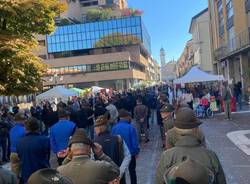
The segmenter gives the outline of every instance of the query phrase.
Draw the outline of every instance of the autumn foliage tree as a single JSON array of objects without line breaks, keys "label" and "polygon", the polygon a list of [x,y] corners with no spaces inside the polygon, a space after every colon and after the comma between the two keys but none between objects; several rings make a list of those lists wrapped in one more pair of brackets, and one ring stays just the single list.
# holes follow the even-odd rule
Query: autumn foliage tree
[{"label": "autumn foliage tree", "polygon": [[56,0],[0,0],[0,95],[20,95],[32,93],[38,91],[43,73],[46,69],[46,66],[42,64],[41,60],[33,52],[37,45],[36,36],[39,34],[49,34],[53,32],[55,28],[55,24],[54,19],[59,13],[65,9],[65,5]]},{"label": "autumn foliage tree", "polygon": [[140,40],[135,36],[131,34],[132,35],[124,35],[121,33],[113,33],[106,36],[105,36],[95,43],[95,47],[97,48],[102,47],[110,47],[115,46],[126,45],[139,44],[140,42]]}]

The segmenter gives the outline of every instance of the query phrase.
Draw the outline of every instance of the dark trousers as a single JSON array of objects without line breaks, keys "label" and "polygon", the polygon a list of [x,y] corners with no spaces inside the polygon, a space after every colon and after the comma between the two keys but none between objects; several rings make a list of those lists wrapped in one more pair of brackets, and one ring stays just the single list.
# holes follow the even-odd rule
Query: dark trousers
[{"label": "dark trousers", "polygon": [[58,158],[57,156],[57,161],[59,166],[61,166],[65,158]]},{"label": "dark trousers", "polygon": [[126,184],[126,182],[125,173],[124,175],[120,180],[120,184]]},{"label": "dark trousers", "polygon": [[130,176],[131,184],[137,184],[136,168],[136,158],[137,157],[133,156],[131,157],[131,161],[129,165],[129,172]]},{"label": "dark trousers", "polygon": [[5,137],[0,137],[0,146],[2,150],[2,161],[6,161],[7,159],[7,137],[3,136]]}]

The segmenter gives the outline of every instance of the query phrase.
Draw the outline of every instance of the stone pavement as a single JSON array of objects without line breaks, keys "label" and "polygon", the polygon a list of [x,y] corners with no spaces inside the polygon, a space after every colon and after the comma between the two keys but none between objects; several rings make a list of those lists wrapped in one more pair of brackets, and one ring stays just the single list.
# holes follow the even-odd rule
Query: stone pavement
[{"label": "stone pavement", "polygon": [[[227,178],[228,184],[250,184],[250,157],[234,143],[231,141],[227,135],[231,132],[239,131],[244,130],[250,130],[250,126],[249,122],[250,118],[250,113],[237,113],[232,115],[233,120],[231,121],[224,120],[224,115],[215,116],[215,118],[211,119],[204,120],[203,122],[202,128],[205,134],[207,141],[208,147],[216,152],[222,164]],[[250,144],[250,139],[249,142]]]}]

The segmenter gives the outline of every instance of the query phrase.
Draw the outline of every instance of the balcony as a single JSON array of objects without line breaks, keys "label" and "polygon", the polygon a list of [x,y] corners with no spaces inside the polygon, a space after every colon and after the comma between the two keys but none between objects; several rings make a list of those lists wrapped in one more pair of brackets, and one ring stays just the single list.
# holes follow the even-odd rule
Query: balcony
[{"label": "balcony", "polygon": [[250,47],[250,26],[248,29],[241,33],[237,36],[232,39],[227,43],[224,44],[219,48],[214,51],[215,59],[218,60],[222,60],[228,57],[238,53],[239,52],[243,51],[248,48]]}]

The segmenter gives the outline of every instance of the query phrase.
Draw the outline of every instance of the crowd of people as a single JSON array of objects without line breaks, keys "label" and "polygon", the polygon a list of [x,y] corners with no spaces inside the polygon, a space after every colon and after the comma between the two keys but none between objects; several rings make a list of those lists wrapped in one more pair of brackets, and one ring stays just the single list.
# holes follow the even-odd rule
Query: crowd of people
[{"label": "crowd of people", "polygon": [[[62,101],[56,104],[47,101],[40,103],[34,102],[30,109],[19,109],[16,104],[11,108],[7,105],[1,106],[0,136],[1,158],[1,164],[10,161],[11,171],[7,171],[0,166],[0,183],[7,184],[42,184],[46,183],[87,184],[126,184],[127,180],[132,184],[137,184],[136,162],[140,152],[140,144],[147,144],[150,140],[149,132],[151,124],[157,119],[162,140],[163,152],[157,169],[155,183],[160,184],[226,184],[224,173],[217,155],[212,151],[206,148],[205,136],[199,128],[200,122],[195,116],[194,112],[186,102],[173,100],[171,88],[167,86],[158,86],[140,90],[132,91],[128,90],[121,93],[108,94],[104,93],[99,93],[86,98],[71,99],[66,103]],[[57,162],[57,168],[51,167],[51,157],[56,158]],[[129,180],[124,174],[129,170]]]}]

